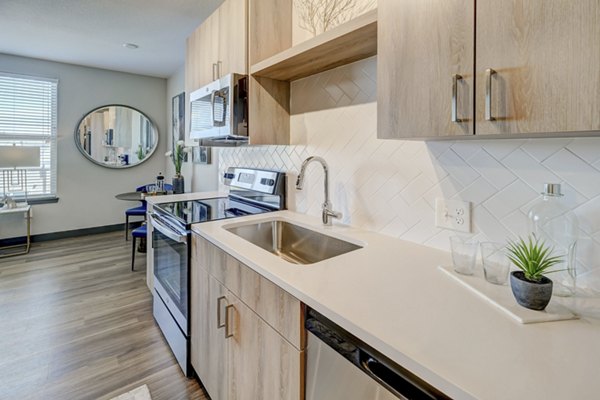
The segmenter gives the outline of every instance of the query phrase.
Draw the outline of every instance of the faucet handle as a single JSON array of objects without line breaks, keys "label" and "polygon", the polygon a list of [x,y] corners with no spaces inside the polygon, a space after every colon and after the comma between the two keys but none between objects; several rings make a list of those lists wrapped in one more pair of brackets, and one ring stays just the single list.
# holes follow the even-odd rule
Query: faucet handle
[{"label": "faucet handle", "polygon": [[337,212],[332,210],[331,208],[331,204],[329,203],[325,203],[323,204],[322,215],[322,220],[323,224],[328,225],[332,225],[332,218],[341,219],[343,215],[341,212]]}]

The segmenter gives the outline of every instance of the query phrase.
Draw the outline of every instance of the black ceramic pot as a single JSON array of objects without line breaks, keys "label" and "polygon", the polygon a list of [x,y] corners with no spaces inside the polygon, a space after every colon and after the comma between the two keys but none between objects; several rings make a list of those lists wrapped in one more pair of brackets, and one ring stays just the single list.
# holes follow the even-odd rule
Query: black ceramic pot
[{"label": "black ceramic pot", "polygon": [[513,271],[510,275],[511,288],[515,298],[520,305],[526,308],[540,311],[545,309],[551,298],[553,284],[551,280],[544,276],[539,283],[526,280],[523,271]]},{"label": "black ceramic pot", "polygon": [[176,194],[181,194],[185,192],[184,183],[184,178],[181,174],[176,174],[172,179],[173,193]]}]

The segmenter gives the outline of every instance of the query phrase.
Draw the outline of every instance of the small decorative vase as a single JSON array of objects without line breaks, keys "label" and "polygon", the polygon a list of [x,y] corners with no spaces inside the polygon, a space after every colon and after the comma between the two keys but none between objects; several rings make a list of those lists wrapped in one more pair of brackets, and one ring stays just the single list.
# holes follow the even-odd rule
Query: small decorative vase
[{"label": "small decorative vase", "polygon": [[176,194],[181,194],[185,192],[184,183],[184,177],[180,174],[176,174],[172,179],[173,193]]},{"label": "small decorative vase", "polygon": [[540,282],[533,282],[526,280],[523,271],[513,271],[510,275],[511,288],[514,296],[518,303],[522,306],[529,309],[541,311],[545,309],[551,298],[553,284],[551,280],[544,276]]}]

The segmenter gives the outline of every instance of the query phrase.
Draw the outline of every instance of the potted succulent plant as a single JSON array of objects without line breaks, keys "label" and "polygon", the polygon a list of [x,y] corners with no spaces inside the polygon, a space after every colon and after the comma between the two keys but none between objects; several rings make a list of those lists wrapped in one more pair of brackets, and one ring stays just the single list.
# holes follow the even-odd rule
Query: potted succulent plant
[{"label": "potted succulent plant", "polygon": [[169,151],[164,155],[171,158],[174,164],[175,170],[175,175],[172,180],[173,189],[173,193],[178,194],[185,192],[183,175],[181,174],[181,170],[182,164],[186,157],[186,154],[190,152],[190,148],[185,146],[185,142],[182,140],[176,142],[175,146],[173,151]]},{"label": "potted succulent plant", "polygon": [[551,268],[562,261],[563,257],[552,255],[554,249],[549,247],[533,235],[530,235],[527,241],[521,238],[517,241],[509,242],[507,249],[509,260],[520,270],[511,272],[510,276],[511,288],[514,296],[520,306],[535,310],[544,310],[551,298],[553,284],[551,280],[543,275],[558,271],[556,270],[550,271]]}]

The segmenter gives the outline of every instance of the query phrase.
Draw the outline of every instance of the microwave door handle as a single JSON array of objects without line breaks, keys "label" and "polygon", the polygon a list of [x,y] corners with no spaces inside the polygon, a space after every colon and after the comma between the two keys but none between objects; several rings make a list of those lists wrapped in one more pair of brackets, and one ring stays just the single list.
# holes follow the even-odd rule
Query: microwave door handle
[{"label": "microwave door handle", "polygon": [[187,243],[187,235],[182,235],[179,233],[174,231],[163,223],[162,223],[157,215],[153,213],[154,214],[149,214],[149,219],[151,224],[153,228],[157,230],[170,239],[179,243]]},{"label": "microwave door handle", "polygon": [[212,125],[215,126],[217,122],[215,118],[215,100],[217,95],[217,91],[216,90],[212,92],[211,97],[211,105],[212,121]]},{"label": "microwave door handle", "polygon": [[224,124],[226,120],[227,110],[227,97],[222,95],[220,96],[222,99],[222,115],[221,124]]},{"label": "microwave door handle", "polygon": [[[219,91],[214,91],[211,98],[212,115],[213,121],[213,126],[220,126],[225,122],[226,118],[226,105],[227,107],[226,101],[226,97],[222,95]],[[215,101],[217,97],[222,101],[222,115],[220,120],[215,119]]]}]

